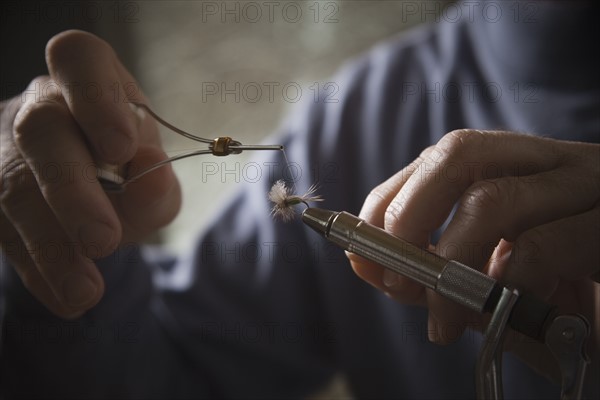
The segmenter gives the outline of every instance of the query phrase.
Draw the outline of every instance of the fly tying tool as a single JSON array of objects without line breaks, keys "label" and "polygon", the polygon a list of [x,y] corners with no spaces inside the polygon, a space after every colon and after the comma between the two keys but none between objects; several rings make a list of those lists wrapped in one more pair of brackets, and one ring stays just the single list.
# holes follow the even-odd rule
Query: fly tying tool
[{"label": "fly tying tool", "polygon": [[124,177],[112,166],[102,166],[98,167],[97,177],[100,184],[106,192],[123,192],[128,184],[157,169],[165,165],[175,161],[194,156],[206,154],[211,154],[215,156],[225,156],[233,154],[239,154],[243,151],[248,150],[284,150],[283,145],[245,145],[227,136],[223,136],[212,139],[203,138],[184,131],[174,126],[157,115],[150,107],[143,103],[131,102],[132,108],[136,108],[139,116],[139,111],[147,113],[160,124],[174,132],[191,140],[202,143],[207,144],[208,148],[192,151],[174,156],[161,161],[129,177]]},{"label": "fly tying tool", "polygon": [[585,372],[589,359],[585,353],[584,344],[590,333],[589,323],[584,316],[577,314],[560,314],[557,307],[546,303],[528,294],[523,294],[514,289],[505,286],[489,276],[454,260],[448,260],[436,254],[420,248],[389,233],[349,213],[308,207],[302,214],[303,222],[322,236],[342,248],[377,263],[390,270],[412,279],[439,294],[478,313],[491,313],[492,317],[484,333],[484,340],[476,365],[476,391],[478,400],[497,400],[503,398],[502,377],[502,362],[503,344],[508,326],[521,333],[546,345],[556,360],[561,371],[562,387],[561,400],[581,399]]}]

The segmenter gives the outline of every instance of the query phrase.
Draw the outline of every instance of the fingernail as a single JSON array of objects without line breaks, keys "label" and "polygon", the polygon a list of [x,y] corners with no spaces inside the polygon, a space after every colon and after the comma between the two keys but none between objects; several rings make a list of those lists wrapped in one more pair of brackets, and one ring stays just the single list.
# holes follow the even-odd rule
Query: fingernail
[{"label": "fingernail", "polygon": [[398,281],[398,274],[390,270],[384,268],[382,280],[384,285],[385,286],[391,288],[397,285]]},{"label": "fingernail", "polygon": [[131,110],[135,115],[137,120],[138,124],[140,123],[145,119],[146,115],[146,114],[143,108],[137,106],[132,103],[128,103]]},{"label": "fingernail", "polygon": [[83,274],[74,272],[66,277],[63,283],[63,295],[66,302],[70,307],[78,308],[87,304],[96,296],[97,288],[90,278]]},{"label": "fingernail", "polygon": [[101,138],[100,147],[102,154],[106,161],[114,163],[123,163],[129,161],[130,155],[130,150],[132,146],[132,139],[128,136],[120,132],[112,131]]},{"label": "fingernail", "polygon": [[433,343],[439,343],[440,339],[439,332],[439,325],[435,317],[430,312],[428,318],[428,340]]},{"label": "fingernail", "polygon": [[79,236],[86,257],[94,259],[103,256],[106,252],[111,250],[114,245],[114,229],[103,223],[97,222],[92,222],[92,223],[82,226],[79,231]]}]

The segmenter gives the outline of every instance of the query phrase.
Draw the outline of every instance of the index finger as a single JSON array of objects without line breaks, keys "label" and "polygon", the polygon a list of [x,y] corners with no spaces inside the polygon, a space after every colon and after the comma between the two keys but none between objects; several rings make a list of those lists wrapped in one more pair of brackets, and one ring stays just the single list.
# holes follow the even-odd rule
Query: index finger
[{"label": "index finger", "polygon": [[91,34],[81,31],[68,31],[57,35],[48,42],[46,49],[46,58],[50,76],[58,84],[69,109],[91,145],[96,159],[107,163],[124,164],[132,158],[136,151],[138,143],[136,119],[128,104],[126,93],[117,68],[119,62],[113,50],[106,42]]},{"label": "index finger", "polygon": [[552,140],[505,132],[484,132],[473,130],[462,130],[449,133],[438,143],[436,147],[403,186],[397,195],[390,204],[386,213],[385,229],[404,239],[423,247],[428,246],[430,234],[442,225],[465,190],[476,181],[504,176],[522,176],[553,169],[561,162]]},{"label": "index finger", "polygon": [[[410,279],[399,275],[355,254],[347,252],[346,254],[356,274],[361,278],[381,290],[389,293],[401,302],[413,304],[421,304],[424,297],[424,291],[423,287]],[[367,222],[383,229],[386,210],[397,193],[423,161],[425,156],[431,151],[433,147],[428,147],[421,153],[419,157],[406,167],[372,190],[367,197],[360,212],[359,216]]]}]

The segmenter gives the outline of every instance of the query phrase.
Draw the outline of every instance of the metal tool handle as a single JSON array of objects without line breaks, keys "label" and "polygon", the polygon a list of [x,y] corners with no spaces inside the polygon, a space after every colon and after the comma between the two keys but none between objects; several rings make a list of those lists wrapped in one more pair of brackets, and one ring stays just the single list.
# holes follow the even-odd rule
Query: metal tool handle
[{"label": "metal tool handle", "polygon": [[588,322],[585,317],[577,314],[571,315],[560,315],[555,318],[546,332],[546,338],[545,343],[558,362],[561,372],[561,400],[575,400],[581,398],[585,374],[588,364],[591,362],[585,353],[584,348],[585,343],[590,333],[590,327]]},{"label": "metal tool handle", "polygon": [[491,399],[498,400],[502,398],[501,367],[504,335],[509,324],[517,331],[546,344],[558,360],[562,374],[563,400],[580,398],[586,366],[588,361],[583,351],[583,345],[589,333],[589,325],[583,316],[557,316],[557,308],[529,295],[519,296],[516,291],[503,287],[490,277],[456,261],[448,260],[405,241],[346,212],[337,212],[316,208],[308,208],[303,212],[302,219],[310,227],[344,249],[362,256],[404,276],[408,277],[458,303],[478,312],[492,312],[492,320],[486,329],[484,343],[477,364],[477,391],[479,399]]},{"label": "metal tool handle", "polygon": [[510,316],[517,301],[519,296],[517,291],[504,288],[499,301],[492,315],[492,318],[486,328],[484,335],[484,341],[479,353],[476,365],[476,392],[478,400],[503,400],[502,367],[503,346]]},{"label": "metal tool handle", "polygon": [[487,275],[454,260],[449,260],[390,234],[384,230],[369,224],[363,220],[347,212],[340,212],[334,216],[327,234],[329,239],[349,251],[374,261],[391,270],[416,281],[457,303],[477,312],[487,312],[488,301],[496,286],[496,281]]}]

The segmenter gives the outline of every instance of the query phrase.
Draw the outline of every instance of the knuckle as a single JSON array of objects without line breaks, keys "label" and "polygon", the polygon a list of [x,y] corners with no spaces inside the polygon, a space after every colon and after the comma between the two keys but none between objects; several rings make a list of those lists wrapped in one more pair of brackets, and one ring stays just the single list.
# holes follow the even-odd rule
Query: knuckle
[{"label": "knuckle", "polygon": [[53,96],[55,93],[48,89],[47,85],[51,80],[49,76],[45,75],[40,75],[30,81],[27,87],[26,91],[9,99],[0,102],[0,111],[1,115],[0,122],[0,127],[3,136],[11,132],[16,118],[21,109],[30,101],[36,101],[42,98],[42,94],[50,92]]},{"label": "knuckle", "polygon": [[3,166],[2,176],[0,182],[0,204],[4,212],[9,216],[14,213],[15,208],[25,207],[31,192],[31,186],[33,179],[32,175],[24,160],[18,159],[12,162],[8,165]]},{"label": "knuckle", "polygon": [[486,181],[479,181],[470,186],[465,193],[463,198],[462,205],[463,210],[469,214],[479,217],[484,216],[497,215],[497,213],[504,211],[504,206],[506,197],[510,196],[510,190],[507,181],[499,180],[488,180]]},{"label": "knuckle", "polygon": [[[61,87],[47,75],[40,75],[32,80],[29,84],[26,92],[21,95],[21,103],[25,104],[28,102],[42,102],[51,101],[58,102],[62,101]],[[30,95],[34,93],[34,97]]]},{"label": "knuckle", "polygon": [[[12,144],[10,137],[12,137],[12,131],[15,117],[20,109],[22,104],[21,96],[17,96],[0,103],[0,135],[4,138],[8,138],[8,143]],[[7,143],[3,142],[2,147],[7,146]]]},{"label": "knuckle", "polygon": [[451,156],[457,156],[463,154],[468,154],[472,152],[474,148],[480,147],[484,136],[483,131],[468,129],[460,129],[458,130],[454,130],[445,135],[439,142],[438,147]]},{"label": "knuckle", "polygon": [[41,86],[39,85],[44,85],[48,83],[51,79],[48,75],[40,75],[32,79],[28,86],[28,89],[32,90],[36,90]]},{"label": "knuckle", "polygon": [[365,204],[369,204],[372,207],[377,207],[380,203],[384,202],[390,193],[390,191],[387,187],[382,184],[377,186],[370,191],[365,200]]},{"label": "knuckle", "polygon": [[422,160],[430,153],[436,148],[436,145],[431,145],[422,150],[418,158],[418,159]]},{"label": "knuckle", "polygon": [[81,57],[105,57],[113,53],[112,49],[108,43],[94,35],[90,33],[78,30],[67,30],[56,35],[49,40],[46,46],[46,60],[48,65],[52,67],[58,66],[64,63],[71,63]]},{"label": "knuckle", "polygon": [[398,225],[404,210],[402,202],[395,199],[388,205],[385,211],[384,216],[384,226],[386,230],[390,230],[394,231],[394,227]]},{"label": "knuckle", "polygon": [[475,129],[457,129],[446,134],[439,143],[451,150],[465,149],[465,147],[470,148],[480,144],[483,137],[483,132]]},{"label": "knuckle", "polygon": [[54,101],[41,101],[37,102],[29,102],[19,110],[15,118],[13,129],[13,133],[16,145],[22,151],[26,151],[28,147],[38,142],[40,134],[46,133],[59,118],[68,118],[68,112],[64,106]]}]

